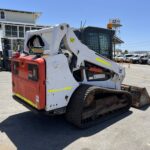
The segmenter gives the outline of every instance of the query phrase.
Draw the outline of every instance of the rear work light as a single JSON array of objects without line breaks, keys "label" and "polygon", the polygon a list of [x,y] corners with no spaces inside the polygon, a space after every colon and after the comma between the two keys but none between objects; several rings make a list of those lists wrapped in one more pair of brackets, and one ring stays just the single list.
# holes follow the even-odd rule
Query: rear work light
[{"label": "rear work light", "polygon": [[29,64],[28,67],[28,78],[29,80],[38,81],[38,66],[34,64]]}]

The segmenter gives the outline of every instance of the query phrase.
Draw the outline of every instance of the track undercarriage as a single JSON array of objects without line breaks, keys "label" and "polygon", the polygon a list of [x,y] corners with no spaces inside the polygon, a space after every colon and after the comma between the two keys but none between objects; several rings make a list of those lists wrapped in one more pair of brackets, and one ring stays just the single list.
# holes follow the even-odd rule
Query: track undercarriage
[{"label": "track undercarriage", "polygon": [[66,119],[73,124],[81,128],[85,128],[90,126],[98,122],[104,118],[106,121],[107,116],[113,116],[119,114],[128,110],[129,110],[130,106],[131,106],[132,98],[131,94],[125,91],[118,90],[108,89],[103,88],[89,85],[81,85],[76,91],[73,95],[68,106],[66,115]]}]

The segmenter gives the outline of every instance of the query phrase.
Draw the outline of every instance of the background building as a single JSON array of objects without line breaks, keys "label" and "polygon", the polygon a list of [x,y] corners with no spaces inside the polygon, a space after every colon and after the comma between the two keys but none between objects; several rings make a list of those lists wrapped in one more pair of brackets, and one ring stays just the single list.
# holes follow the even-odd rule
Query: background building
[{"label": "background building", "polygon": [[37,30],[46,27],[46,26],[36,24],[37,19],[40,17],[41,13],[36,12],[22,11],[7,9],[0,9],[0,65],[1,63],[0,68],[2,68],[4,70],[10,70],[10,60],[12,52],[13,51],[23,51],[24,47],[24,42],[25,32],[31,30]]},{"label": "background building", "polygon": [[0,51],[9,50],[23,50],[24,40],[25,32],[31,30],[44,28],[46,26],[41,25],[37,25],[36,22],[39,17],[40,17],[41,13],[36,12],[22,11],[6,9],[0,9],[0,46]]}]

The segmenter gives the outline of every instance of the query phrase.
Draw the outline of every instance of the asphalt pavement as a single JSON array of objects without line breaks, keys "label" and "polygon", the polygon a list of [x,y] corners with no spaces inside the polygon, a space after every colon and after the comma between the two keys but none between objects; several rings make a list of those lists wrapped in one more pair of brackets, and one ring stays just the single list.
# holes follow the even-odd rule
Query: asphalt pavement
[{"label": "asphalt pavement", "polygon": [[[59,150],[63,149],[68,150],[150,150],[150,107],[145,107],[140,110],[132,108],[128,112],[100,124],[94,126],[88,129],[81,130],[66,122],[63,116],[50,117],[43,115],[38,115],[31,112],[23,106],[17,102],[13,100],[12,96],[11,85],[11,74],[8,72],[0,72],[0,150]],[[146,87],[150,95],[150,66],[146,65],[132,65],[122,64],[126,69],[126,77],[124,83],[138,86],[142,87]]]}]

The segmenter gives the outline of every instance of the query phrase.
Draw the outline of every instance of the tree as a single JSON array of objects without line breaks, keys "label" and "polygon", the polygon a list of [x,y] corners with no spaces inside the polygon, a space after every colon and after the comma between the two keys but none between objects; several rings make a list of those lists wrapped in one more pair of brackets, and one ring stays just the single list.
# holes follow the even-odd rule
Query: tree
[{"label": "tree", "polygon": [[124,54],[128,54],[128,50],[126,50],[125,49]]}]

